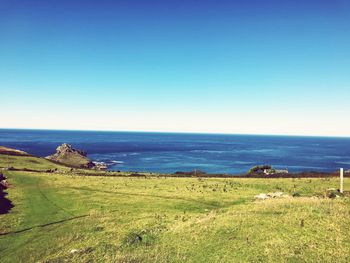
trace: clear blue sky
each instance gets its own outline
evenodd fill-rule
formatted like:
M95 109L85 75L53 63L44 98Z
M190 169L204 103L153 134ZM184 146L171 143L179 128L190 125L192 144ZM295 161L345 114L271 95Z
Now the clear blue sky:
M165 0L159 1L18 1L0 0L0 127L83 129L179 131L281 134L336 135L350 136L350 125L348 119L350 108L350 2L345 0L237 1L169 1Z

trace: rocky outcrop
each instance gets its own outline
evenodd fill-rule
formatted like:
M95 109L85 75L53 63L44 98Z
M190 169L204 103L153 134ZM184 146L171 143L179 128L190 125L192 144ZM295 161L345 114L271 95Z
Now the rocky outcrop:
M270 175L283 174L287 174L289 173L287 169L283 170L279 169L276 169L269 165L260 165L252 167L248 172L248 175Z
M45 157L45 158L50 160L56 162L67 165L68 166L76 168L84 168L102 170L106 170L107 168L103 163L95 162L91 161L87 156L87 152L77 149L74 148L70 145L65 143L56 148L56 152L55 154Z

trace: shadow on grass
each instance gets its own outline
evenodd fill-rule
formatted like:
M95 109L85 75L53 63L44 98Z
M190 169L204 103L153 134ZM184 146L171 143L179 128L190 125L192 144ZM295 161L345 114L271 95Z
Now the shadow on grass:
M6 198L7 193L1 189L1 185L0 187L0 215L5 214L7 214L14 206L10 200Z
M8 184L6 180L6 178L0 171L0 215L8 213L14 206L10 200L6 198L7 193L5 191L6 188L7 190Z

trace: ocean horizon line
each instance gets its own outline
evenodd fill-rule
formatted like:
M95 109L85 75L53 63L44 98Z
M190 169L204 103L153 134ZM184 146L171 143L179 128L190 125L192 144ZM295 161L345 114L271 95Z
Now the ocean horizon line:
M262 134L256 133L241 133L219 132L211 132L203 131L205 132L197 131L172 131L150 130L124 130L102 129L70 129L48 128L6 128L8 127L2 128L0 126L0 130L12 130L35 131L45 131L78 132L100 132L123 133L138 133L161 134L190 134L197 135L195 134L204 135L221 135L244 136L256 136L275 137L273 136L280 137L297 137L320 138L337 138L350 139L350 135L319 135L305 134L307 135L299 134L286 134L260 133Z

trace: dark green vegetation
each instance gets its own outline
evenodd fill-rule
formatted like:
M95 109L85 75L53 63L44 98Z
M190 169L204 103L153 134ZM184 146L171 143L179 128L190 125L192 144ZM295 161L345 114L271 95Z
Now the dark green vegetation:
M11 201L6 198L7 193L6 190L8 187L8 183L5 176L0 172L0 215L3 214L8 213L8 212L13 206L11 202Z
M146 177L127 177L128 173L111 173L119 177L81 176L85 174L112 174L104 172L74 169L56 164L44 159L29 157L0 155L0 167L13 167L20 170L3 171L8 178L10 185L8 197L15 205L8 214L0 215L0 262L266 262L350 262L350 201L348 197L331 199L327 197L327 188L338 188L338 178L293 178L277 179L233 178L167 178L146 174ZM292 197L255 201L253 197L258 194L277 191L285 192ZM350 189L350 179L345 179L345 189ZM36 172L23 171L23 168L34 170Z

